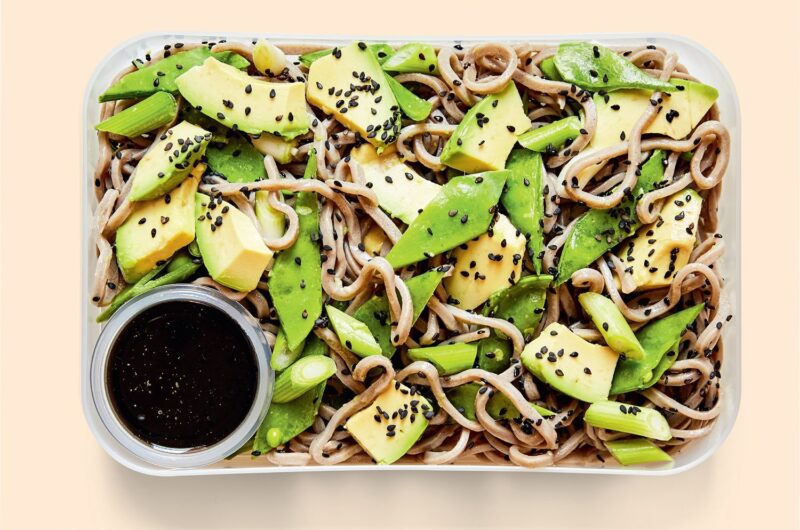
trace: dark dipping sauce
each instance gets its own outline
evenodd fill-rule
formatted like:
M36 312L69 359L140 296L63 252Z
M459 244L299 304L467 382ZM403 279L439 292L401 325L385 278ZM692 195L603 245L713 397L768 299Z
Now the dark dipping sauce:
M167 302L146 309L131 320L121 332L112 348L108 362L107 385L113 408L128 430L146 443L172 448L190 448L214 445L234 431L245 418L253 403L257 388L258 368L252 346L241 327L220 309L193 302Z

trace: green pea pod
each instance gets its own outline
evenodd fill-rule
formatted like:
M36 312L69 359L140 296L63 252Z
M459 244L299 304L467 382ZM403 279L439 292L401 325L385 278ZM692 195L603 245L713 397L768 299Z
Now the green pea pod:
M591 318L605 340L608 346L617 352L626 356L626 358L640 361L645 358L645 351L630 327L627 321L612 300L598 293L592 292L586 292L579 295L579 303Z
M231 136L226 144L210 144L206 151L207 164L212 171L225 177L229 182L238 183L252 182L266 178L266 171L264 165L264 156L254 147L252 143L238 134Z
M437 54L434 48L428 44L414 43L409 43L396 50L382 65L384 70L392 72L411 73L419 73L437 75L439 74Z
M650 76L626 59L615 52L604 47L585 42L562 43L556 53L554 63L559 73L564 80L586 90L596 91L601 90L609 91L627 88L636 88L669 92L675 91L676 87L669 83Z
M468 241L486 232L492 219L506 180L511 172L505 170L455 177L449 181L413 221L385 258L396 268L399 268L442 253Z
M510 365L510 361L512 357L513 348L509 340L504 340L494 335L480 341L478 347L478 367L485 370L495 373L500 373L506 370Z
M321 263L319 241L319 208L315 194L311 192L297 193L295 208L299 218L299 235L294 245L278 254L268 280L270 294L285 333L289 350L295 350L302 343L314 327L315 320L321 315L322 306ZM303 178L316 178L316 154L312 149Z
M505 190L501 196L501 202L515 228L521 231L527 239L527 247L536 273L541 274L541 255L544 246L543 239L543 224L544 206L543 189L544 167L541 155L524 149L513 149L506 163L506 168L511 172L507 180Z
M447 397L456 408L468 419L476 421L475 405L476 397L482 385L478 383L468 383L454 388L446 392ZM486 405L486 410L493 419L498 420L514 420L521 416L519 412L505 395L499 392L495 392L489 399ZM533 403L530 403L531 407L535 409L546 418L556 415L551 411Z
M331 305L327 305L326 310L329 320L341 343L349 350L361 357L366 357L372 355L380 355L382 350L366 324Z
M271 403L266 416L262 422L254 438L252 452L253 456L261 455L282 444L286 443L310 427L313 423L320 405L326 384L323 380L313 391L307 392L287 403Z
M663 179L664 165L664 151L655 151L642 167L640 175L632 193L634 197L624 199L618 206L607 210L589 210L576 220L564 243L557 269L547 271L556 275L556 286L568 281L574 272L591 264L606 252L631 235L641 226L635 210L637 200L645 193L653 190Z
M199 246L195 238L187 247L187 250L190 255L196 258L201 258L201 254L199 248Z
M547 79L558 81L562 81L563 80L556 67L554 57L548 57L539 64L539 68Z
M650 379L643 384L643 388L648 388L656 384L664 374L676 361L680 345L680 341L676 341L665 354L661 359L656 367L652 371Z
M522 332L526 339L532 336L541 319L546 297L546 291L552 281L552 276L546 275L539 276L527 276L522 278L514 285L492 294L484 307L484 314L507 320L512 323Z
M172 260L155 268L133 285L120 292L112 301L110 305L97 316L96 322L103 322L107 320L126 302L138 295L163 285L167 285L183 281L194 274L200 267L200 263L195 263L188 254L181 253L172 258ZM163 269L167 269L162 276L155 278Z
M220 61L240 69L248 67L250 63L243 57L230 51L212 53L206 45L183 52L172 54L154 63L140 68L124 76L99 97L99 101L103 102L124 99L137 99L146 97L157 92L168 92L174 94L178 92L175 79L193 67L200 65L208 58L213 56Z
M518 143L525 148L532 151L541 152L551 152L562 147L568 140L572 140L581 134L582 124L580 118L576 116L570 116L534 129L523 134L518 139Z
M388 300L385 295L373 297L362 305L353 313L354 317L365 324L378 342L384 355L391 358L396 350L391 340L391 329L390 325L391 319ZM449 268L439 267L408 279L405 283L411 294L413 313L412 321L416 321L424 309L427 303Z
M270 364L274 371L279 372L285 370L295 362L301 355L304 349L304 343L302 343L294 350L289 349L284 331L279 328L271 353Z
M373 53L380 64L382 64L388 60L394 53L394 50L391 46L381 43L368 45L368 47ZM332 53L333 49L328 49L320 50L304 54L299 56L299 61L303 64L308 67L316 60Z
M687 326L693 323L704 307L702 303L651 322L636 332L636 337L645 351L645 356L640 360L620 359L615 370L610 393L613 395L647 388L657 381L661 374L655 377L654 371L664 357L680 339Z
M433 107L432 103L419 97L386 73L385 78L394 95L401 110L407 117L415 121L424 121L430 113Z

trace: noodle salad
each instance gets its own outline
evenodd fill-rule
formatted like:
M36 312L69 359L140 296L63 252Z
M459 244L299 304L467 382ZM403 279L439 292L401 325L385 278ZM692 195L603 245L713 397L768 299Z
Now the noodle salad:
M725 300L720 262L725 248L717 217L722 181L730 157L730 137L716 107L717 90L691 75L672 51L653 45L611 49L591 42L566 42L559 45L482 43L473 46L360 42L334 47L221 42L171 43L130 63L100 97L99 157L92 183L95 199L92 240L98 254L90 294L100 323L137 295L161 285L188 283L206 286L243 305L259 323L272 349L271 365L276 374L272 402L257 434L235 457L261 459L273 465L494 463L526 467L627 465L667 462L686 444L710 432L719 413L723 356L722 331L732 317Z

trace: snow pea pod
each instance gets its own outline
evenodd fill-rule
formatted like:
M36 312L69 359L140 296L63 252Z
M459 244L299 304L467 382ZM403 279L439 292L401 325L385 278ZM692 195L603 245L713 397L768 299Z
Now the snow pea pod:
M388 300L385 295L373 297L362 305L353 313L353 317L367 325L372 334L380 346L383 354L388 357L392 357L396 349L391 340L391 329L390 325L391 319ZM410 278L405 282L411 294L413 313L412 321L416 321L424 309L428 301L448 270L449 266L435 268L420 275Z
M389 75L385 74L387 82L393 93L402 112L409 118L415 121L422 121L426 119L430 113L433 107L432 103L419 97Z
M310 427L313 423L320 405L326 382L321 382L313 391L309 391L293 400L286 403L272 403L254 438L252 452L253 456L261 455L282 444L286 443Z
M628 60L611 50L602 46L585 42L561 43L555 56L554 63L559 73L564 80L586 90L596 91L601 90L608 91L627 88L637 88L667 92L675 91L676 87L667 82L648 75Z
M499 170L452 178L413 221L385 258L396 268L399 268L449 250L486 232L494 216L497 203L510 172L506 170Z
M705 305L701 303L650 323L637 331L636 336L645 351L645 355L641 360L621 359L617 365L611 387L610 394L618 394L647 388L656 382L667 366L655 377L654 371L665 356L679 340L684 331L697 317Z
M437 54L434 48L430 44L410 43L403 46L393 53L382 65L384 70L394 72L431 74L435 75L439 74Z
M513 149L506 164L506 168L511 172L507 180L505 190L501 197L501 202L508 214L512 224L527 237L527 247L536 273L541 274L541 255L543 248L543 216L544 212L543 183L544 167L541 155L525 149Z
M484 313L490 316L507 320L515 325L527 339L532 336L542 316L546 295L546 291L552 280L552 276L546 275L523 277L514 285L493 294L487 302L484 308Z
M380 43L368 45L369 48L373 53L380 64L383 64L390 57L394 54L394 49L386 44ZM331 48L307 53L299 56L299 61L303 64L308 67L316 60L332 53L334 48Z
M164 58L125 75L99 97L99 102L127 99L143 98L157 92L168 92L175 94L178 90L175 79L193 67L200 65L209 57L213 57L222 62L240 69L248 67L250 63L245 58L231 51L218 52L212 53L205 45L188 51L172 54Z
M554 57L548 57L539 64L539 68L547 79L558 81L562 81L563 80L557 69L555 65L555 61Z
M557 269L553 268L549 272L556 276L556 286L568 281L574 272L589 265L620 242L635 233L641 224L636 213L636 202L643 194L652 190L662 181L664 172L664 151L654 151L642 168L631 197L626 198L616 207L606 210L589 210L576 221L565 240Z
M322 307L321 264L319 241L319 209L316 195L311 192L297 193L295 208L299 218L299 235L294 245L278 254L268 279L269 291L286 336L289 349L294 351L302 343L314 327L315 320L321 315ZM312 149L303 178L316 178L316 154Z

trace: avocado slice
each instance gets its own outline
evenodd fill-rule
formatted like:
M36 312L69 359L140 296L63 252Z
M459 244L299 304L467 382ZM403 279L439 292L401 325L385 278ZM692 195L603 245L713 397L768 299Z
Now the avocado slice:
M504 169L506 160L518 137L524 133L531 127L531 123L524 111L523 104L514 82L510 82L503 90L495 94L489 94L469 110L447 142L441 154L441 162L448 166L469 173L487 170Z
M269 192L263 191L257 191L255 195L254 208L257 219L261 228L261 232L264 237L270 239L276 239L282 237L285 232L286 218L284 214L279 211L274 209L269 203Z
M195 224L194 197L205 165L199 164L179 186L163 197L135 203L129 216L116 232L116 258L124 279L128 284L132 284L169 258L180 249L189 244L195 239Z
M368 49L372 51L379 64L383 64L387 60L394 54L394 49L386 43L367 44ZM334 47L327 49L319 50L300 55L298 58L301 63L308 67L318 59L330 55L334 51Z
M231 51L217 52L212 53L205 45L185 52L173 53L154 63L140 68L124 76L99 97L99 101L103 102L124 99L138 99L146 97L158 92L167 92L175 94L179 91L175 80L192 68L201 64L210 57L238 69L243 69L248 67L250 63L243 57Z
M399 268L446 251L464 243L486 232L493 218L497 203L508 175L509 171L494 171L451 178L410 225L385 258L396 268Z
M424 396L393 380L384 391L367 407L349 418L344 427L350 434L378 464L391 464L399 459L420 439L428 424L427 416L433 416L432 407Z
M385 295L373 297L362 305L353 313L353 317L366 324L378 342L384 355L391 358L396 350L391 340L391 319L388 301ZM405 282L411 295L413 310L412 324L417 320L449 267L438 267L419 275L410 278Z
M388 72L409 73L420 73L438 75L439 71L438 66L438 59L436 51L432 45L419 43L409 43L404 45L394 52L383 64L383 69Z
M537 339L527 344L520 357L523 365L537 378L563 393L585 402L603 401L607 399L619 355L609 347L589 343L575 334L567 327L558 323L552 323L544 329Z
M473 309L487 300L493 294L515 284L521 278L523 257L527 240L511 223L505 215L498 214L494 223L488 231L474 240L464 243L451 253L455 270L453 275L445 278L444 283L454 305L466 309Z
M361 357L381 354L381 348L373 336L368 327L364 323L331 305L327 305L326 310L329 320L341 343L349 350Z
M238 134L234 133L226 144L210 143L206 151L206 158L209 169L216 173L225 177L229 182L238 183L252 182L266 178L266 171L264 165L264 156L245 138Z
M176 82L181 94L188 102L207 116L230 128L255 135L265 132L276 134L289 139L306 133L309 129L303 83L274 83L256 79L243 72L221 62L212 57L208 59L200 66L193 68L178 78Z
M681 79L673 78L669 82L677 90L671 93L662 94L661 110L649 125L644 129L643 134L660 134L676 139L682 139L688 136L713 105L718 97L718 91L709 85ZM615 144L628 137L639 118L650 105L651 91L633 90L617 90L606 94L595 94L594 99L597 115L597 124L593 137L586 149L601 149ZM581 187L604 166L593 165L581 171L578 176Z
M132 175L133 181L129 197L131 201L143 201L157 198L165 194L182 182L189 173L199 162L204 154L211 134L207 131L184 120L168 130L150 147L137 166Z
M241 292L248 292L255 289L264 271L271 261L273 254L271 250L267 248L252 221L243 213L220 197L214 198L198 192L195 196L196 233L199 250L206 268L213 279L223 285Z
M366 143L351 150L350 156L361 165L366 183L375 193L378 198L379 206L394 217L409 225L438 193L441 186L420 176L413 168L404 163L393 148L388 148L379 155L373 146Z
M263 155L271 155L278 164L287 164L292 161L297 145L298 139L288 140L281 137L268 133L262 133L260 136L252 138L252 145Z
M677 272L687 264L696 240L696 232L702 207L702 199L696 191L687 188L667 198L657 221L650 225L642 226L634 237L621 247L617 254L626 266L624 273L631 276L638 290L654 289L670 285Z
M347 128L357 132L365 139L376 147L382 147L393 142L399 133L400 125L400 111L395 97L375 56L363 42L357 42L342 48L335 48L331 54L315 60L309 68L307 90L306 96L309 103L332 115Z

